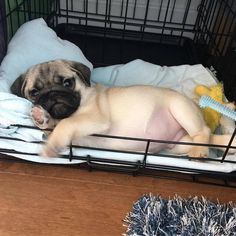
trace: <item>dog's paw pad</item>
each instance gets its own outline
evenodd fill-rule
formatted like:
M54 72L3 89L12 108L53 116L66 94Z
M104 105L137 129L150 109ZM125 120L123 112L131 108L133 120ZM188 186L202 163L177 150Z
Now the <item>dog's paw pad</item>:
M48 114L42 107L38 106L34 106L31 110L31 116L35 125L41 129L45 129L48 128L48 125L50 117Z
M188 152L188 156L195 158L207 158L209 154L209 151L207 147L193 147L189 153Z

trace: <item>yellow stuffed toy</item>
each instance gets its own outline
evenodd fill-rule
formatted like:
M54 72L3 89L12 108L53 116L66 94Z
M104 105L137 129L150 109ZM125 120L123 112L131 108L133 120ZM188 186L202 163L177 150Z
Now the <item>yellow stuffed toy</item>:
M215 85L210 87L207 87L203 85L199 85L195 88L195 92L199 97L203 95L207 95L214 99L216 101L222 104L226 104L224 102L224 100L223 84L219 83ZM202 109L204 118L207 124L210 128L213 133L220 124L221 114L214 110L210 108L204 108Z

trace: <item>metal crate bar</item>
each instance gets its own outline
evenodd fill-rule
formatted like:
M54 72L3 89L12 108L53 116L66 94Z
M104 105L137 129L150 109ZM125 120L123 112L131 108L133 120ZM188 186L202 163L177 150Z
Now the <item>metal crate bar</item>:
M206 66L214 66L218 73L220 78L226 85L228 94L235 94L235 59L236 2L232 0L160 0L154 1L146 0L142 1L136 0L64 0L6 0L3 11L4 19L0 18L0 23L5 25L4 37L9 41L19 27L25 22L42 16L61 38L71 40L80 47L86 56L91 56L90 61L96 66L104 66L119 63L124 63L130 60L126 51L130 48L135 52L134 56L154 63L167 65L168 61L155 60L166 54L171 47L169 59L175 56L175 52L183 51L182 55L176 54L178 59L184 57L183 63L191 64L200 63ZM164 155L149 153L149 145L154 142L164 143L167 141L139 139L130 137L100 136L104 138L112 138L144 142L147 147L141 152L132 152L120 150L101 149L90 147L80 147L73 145L69 145L69 154L59 157L71 160L81 160L90 169L105 169L109 171L119 171L131 173L135 175L142 174L166 178L183 179L197 182L221 184L228 186L236 186L236 173L222 173L217 171L206 171L176 167L169 165L153 165L148 162L148 157L153 156L157 158L161 156L175 159L179 158L191 161L206 161L210 163L236 163L227 159L229 148L236 148L230 146L235 134L235 130L228 145L207 145L211 148L220 147L225 150L222 159L218 160L210 157L205 159L193 159L187 156ZM99 157L75 155L75 150L81 148L114 153L137 154L142 156L142 160L135 162ZM0 147L0 153L14 154L37 155L37 153L18 152ZM117 50L112 56L108 58L109 44L116 45ZM94 42L98 45L91 50L99 49L96 55L91 55L90 47ZM191 145L206 145L189 143L167 142L172 144ZM168 65L175 65L176 61L171 61ZM1 140L10 138L1 136ZM24 127L30 129L36 127ZM26 141L16 140L20 142Z

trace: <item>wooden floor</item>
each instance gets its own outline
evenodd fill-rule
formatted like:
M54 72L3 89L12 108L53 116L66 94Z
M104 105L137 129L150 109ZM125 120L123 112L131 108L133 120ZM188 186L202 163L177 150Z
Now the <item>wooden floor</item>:
M172 196L177 194L183 197L199 195L203 195L211 200L219 199L220 202L236 201L236 189L224 187L219 187L203 184L191 183L180 181L160 179L149 177L133 176L126 174L111 173L98 171L88 172L87 170L72 168L61 166L37 165L29 163L18 163L4 160L0 162L0 236L42 236L112 236L121 235L126 231L122 221L131 209L133 202L143 195L149 193L160 194L164 197Z

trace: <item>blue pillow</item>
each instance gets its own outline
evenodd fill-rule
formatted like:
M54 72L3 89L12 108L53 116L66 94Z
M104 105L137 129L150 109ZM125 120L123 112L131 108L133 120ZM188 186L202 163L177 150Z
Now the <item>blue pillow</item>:
M60 59L64 59L77 61L87 65L92 72L93 67L91 63L87 60L80 49L75 45L69 41L60 39L52 29L48 27L46 23L42 18L39 18L28 22L24 24L19 28L14 36L11 40L8 46L7 54L4 58L1 64L0 69L0 84L1 82L0 92L8 92L11 85L20 74L24 73L27 69L36 64L44 62L51 60Z

